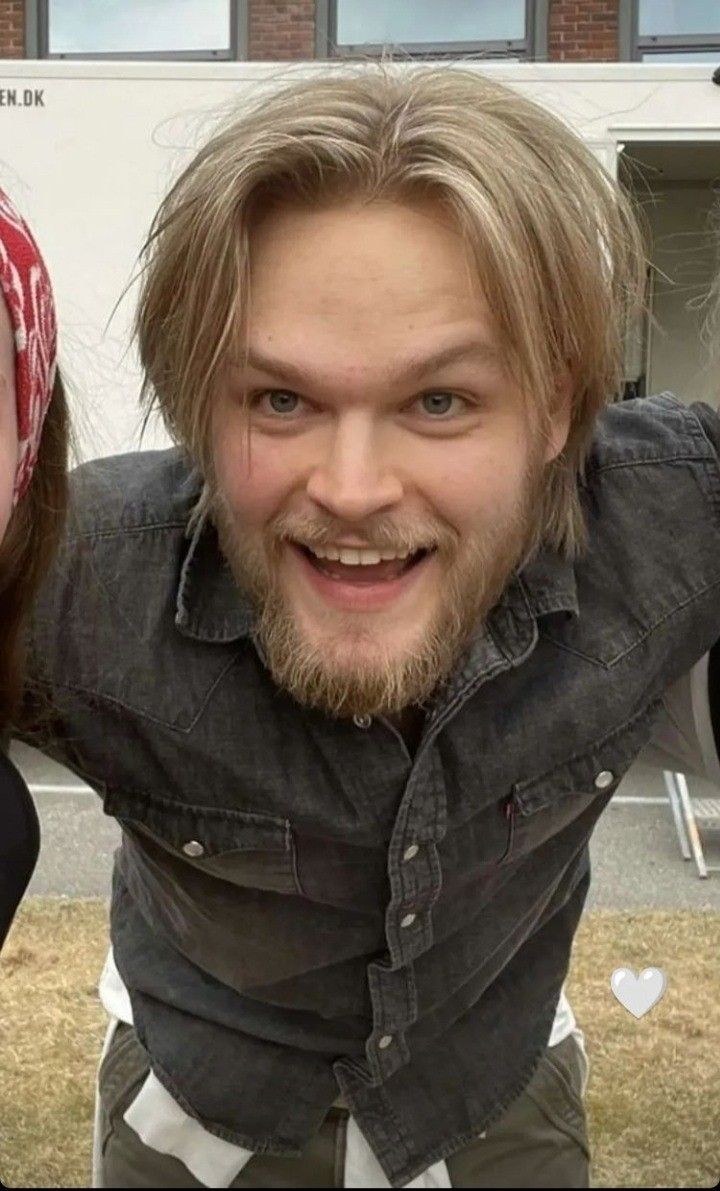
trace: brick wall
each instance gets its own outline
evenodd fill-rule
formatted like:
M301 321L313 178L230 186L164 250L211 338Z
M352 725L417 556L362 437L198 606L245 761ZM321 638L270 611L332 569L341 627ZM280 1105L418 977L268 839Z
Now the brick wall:
M313 59L315 55L315 0L250 0L249 15L248 57L252 60L286 60Z
M551 61L581 60L610 61L618 59L618 0L550 0L549 57ZM257 60L311 59L315 57L315 0L249 0L249 58Z
M583 60L588 61L613 61L618 59L618 0L550 0L549 29L549 57L551 61Z
M552 61L582 60L611 61L618 58L618 0L550 0L549 57ZM313 59L315 55L315 0L249 0L249 55L250 60L290 60ZM22 58L24 53L24 0L0 0L0 58Z
M24 54L24 9L23 0L0 0L0 58L22 58Z

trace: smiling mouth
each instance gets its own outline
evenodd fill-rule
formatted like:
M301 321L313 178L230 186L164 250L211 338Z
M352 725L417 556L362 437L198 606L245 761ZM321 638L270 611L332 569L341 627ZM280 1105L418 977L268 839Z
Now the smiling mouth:
M405 575L416 566L433 551L428 549L421 549L401 559L384 560L377 563L365 564L348 564L340 561L317 557L309 548L298 543L292 543L293 547L302 553L315 570L329 578L360 586L392 581Z

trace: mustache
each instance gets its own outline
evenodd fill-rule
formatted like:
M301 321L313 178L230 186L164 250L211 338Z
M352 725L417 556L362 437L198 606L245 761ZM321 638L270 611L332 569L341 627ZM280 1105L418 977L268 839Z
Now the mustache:
M314 517L306 517L289 514L281 514L270 523L267 530L268 534L279 545L286 541L298 542L308 547L328 547L348 536L362 538L365 549L411 551L438 549L451 549L456 546L459 535L448 527L440 526L400 526L386 519L377 519L362 528L342 526L334 522L321 521Z

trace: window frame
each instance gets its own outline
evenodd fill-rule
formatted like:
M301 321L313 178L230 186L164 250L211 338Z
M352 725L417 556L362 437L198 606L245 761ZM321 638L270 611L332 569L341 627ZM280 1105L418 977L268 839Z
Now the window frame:
M459 58L472 55L495 60L517 58L523 61L548 61L549 0L525 0L526 36L522 39L502 39L450 42L392 43L391 46L401 45L402 53L416 59L439 58ZM337 0L316 0L316 54L318 58L337 59L380 56L384 50L392 47L379 44L337 45Z
M652 62L654 55L669 52L681 53L685 51L717 52L720 58L720 32L704 34L639 35L639 0L620 0L619 10L620 54L621 60ZM693 60L688 58L689 64Z
M115 51L84 53L51 53L49 47L49 0L25 0L25 57L61 61L152 61L156 60L177 61L225 61L246 60L248 51L248 0L228 0L229 42L227 50L129 51Z

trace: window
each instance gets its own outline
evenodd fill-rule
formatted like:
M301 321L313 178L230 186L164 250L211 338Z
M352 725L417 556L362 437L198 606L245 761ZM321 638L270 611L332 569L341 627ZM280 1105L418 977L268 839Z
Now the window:
M230 59L240 57L240 4L235 0L104 0L39 0L37 11L37 56L56 58L118 58Z
M697 62L720 63L720 3L716 0L634 0L630 3L625 0L629 36L626 57L647 62Z
M351 56L380 54L384 48L392 48L402 55L435 57L445 55L454 57L471 54L477 57L547 58L547 0L450 0L344 0L326 0L317 4L318 56Z

